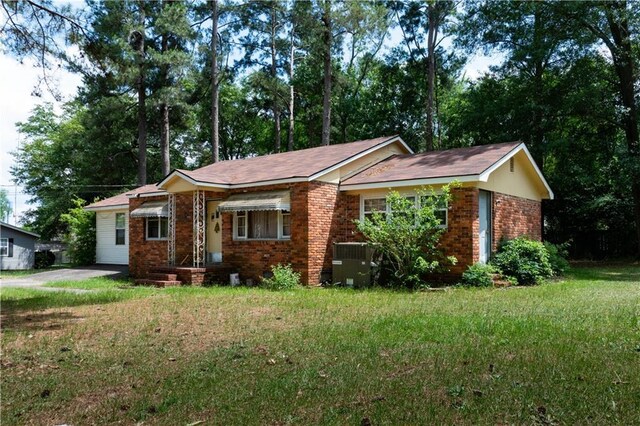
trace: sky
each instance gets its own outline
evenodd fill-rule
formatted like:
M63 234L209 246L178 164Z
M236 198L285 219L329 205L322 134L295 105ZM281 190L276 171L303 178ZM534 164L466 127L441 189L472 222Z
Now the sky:
M8 223L19 225L24 213L34 206L28 204L29 196L23 193L21 187L15 186L11 176L10 169L14 163L14 158L10 153L18 149L22 141L15 125L18 122L26 121L35 106L44 102L50 102L59 108L63 102L70 99L76 92L81 82L81 77L68 72L62 69L57 70L55 77L58 83L57 88L62 97L60 102L56 101L52 95L43 90L42 96L38 97L32 94L42 70L33 66L33 62L25 60L23 64L0 50L0 188L7 190L14 212ZM500 59L495 56L484 56L479 53L468 59L464 72L467 78L473 80L488 71L490 65L496 64ZM387 44L395 44L399 35L392 33ZM75 7L80 2L75 1Z

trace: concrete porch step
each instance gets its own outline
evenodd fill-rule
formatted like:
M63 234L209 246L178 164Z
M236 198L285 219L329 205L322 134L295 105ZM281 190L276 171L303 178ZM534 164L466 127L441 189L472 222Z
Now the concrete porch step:
M136 279L134 284L140 285L160 287L161 288L175 286L179 286L182 284L181 281L175 280L160 280L152 279L146 278L148 279Z
M497 288L508 287L512 285L510 281L509 281L504 277L500 274L493 274L492 276L493 286Z
M176 281L179 279L178 278L177 274L172 273L168 273L154 272L147 275L147 279L162 281Z

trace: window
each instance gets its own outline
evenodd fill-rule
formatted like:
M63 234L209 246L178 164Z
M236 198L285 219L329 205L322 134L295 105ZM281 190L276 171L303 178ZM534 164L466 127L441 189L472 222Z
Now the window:
M238 211L234 216L234 223L235 237L238 239L289 239L291 235L290 211Z
M8 238L1 238L0 241L0 256L8 256L9 254L9 242Z
M386 214L387 210L386 202L386 198L372 198L370 199L364 199L363 206L363 212L364 218L372 218L373 212L377 211Z
M115 218L115 245L125 245L125 230L126 224L125 213L116 213Z
M247 236L246 228L247 218L247 212L245 211L238 211L236 214L236 232L237 238L246 238Z
M365 198L362 203L362 211L363 211L361 219L372 217L374 211L377 211L386 214L392 213L386 203L386 198ZM435 215L440 221L440 227L447 228L448 212L448 208L446 203L436 205ZM406 195L405 198L415 204L417 199L415 195ZM424 196L420 198L420 203L424 203L428 197Z
M436 205L434 213L436 218L440 220L440 227L445 228L448 226L447 219L448 221L448 207L446 202L439 201ZM420 200L421 203L424 203L430 197L426 196L422 196Z
M146 218L146 240L166 240L168 235L168 218Z

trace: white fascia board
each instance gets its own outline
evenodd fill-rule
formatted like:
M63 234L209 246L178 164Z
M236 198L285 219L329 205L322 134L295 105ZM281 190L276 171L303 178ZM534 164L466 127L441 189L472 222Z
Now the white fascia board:
M508 153L502 158L497 162L487 169L480 175L479 180L483 182L487 182L491 173L497 169L504 164L519 152L523 151L536 172L539 178L542 182L548 192L550 201L554 199L554 194L550 187L529 151L525 144L521 143Z
M128 204L121 204L117 205L98 207L84 207L84 210L89 211L93 211L97 212L100 211L121 210L128 210Z
M397 136L368 149L357 154L335 165L316 173L308 178L309 182L310 181L317 179L352 162L357 160L377 150L387 146L396 142L400 142L403 147L407 150L409 154L413 154L413 152L409 146L398 136Z
M430 185L447 184L454 181L463 182L475 182L479 181L479 175L469 175L467 176L458 176L435 178L405 180L399 181L379 182L360 184L340 184L340 191L375 189L389 189L398 187L417 186Z
M229 185L229 189L245 188L262 186L283 184L292 183L307 182L311 180L311 178L299 177L297 178L293 178L274 180L247 183L243 184L237 184Z
M228 189L232 186L228 184L223 184L209 183L198 181L194 179L179 170L175 170L157 184L158 187L164 189L163 186L167 182L174 177L177 177L186 181L195 186L215 188Z
M146 193L130 194L126 196L129 198L134 198L151 197L162 196L166 196L169 194L165 191L160 191L162 192L152 192Z

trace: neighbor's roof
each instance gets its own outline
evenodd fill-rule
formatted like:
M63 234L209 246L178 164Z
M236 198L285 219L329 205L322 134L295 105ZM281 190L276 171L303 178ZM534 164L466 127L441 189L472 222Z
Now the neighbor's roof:
M129 205L129 197L133 195L150 195L156 193L163 196L166 192L158 188L156 184L149 184L120 194L91 204L85 207L86 210L107 210L116 207L124 207Z
M26 230L22 228L8 224L9 223L1 222L0 220L0 230L5 227L25 234L38 238L40 237L40 235ZM1 230L0 233L1 235Z
M412 151L397 135L342 144L319 147L249 158L215 163L192 171L184 170L176 170L157 185L161 186L170 178L177 175L195 183L211 184L227 187L234 185L247 185L291 179L313 179L381 147L399 141L406 149L408 153Z
M520 142L504 143L436 151L410 155L395 155L365 170L350 177L342 182L342 186L425 179L473 176L479 176L517 148L524 145Z

